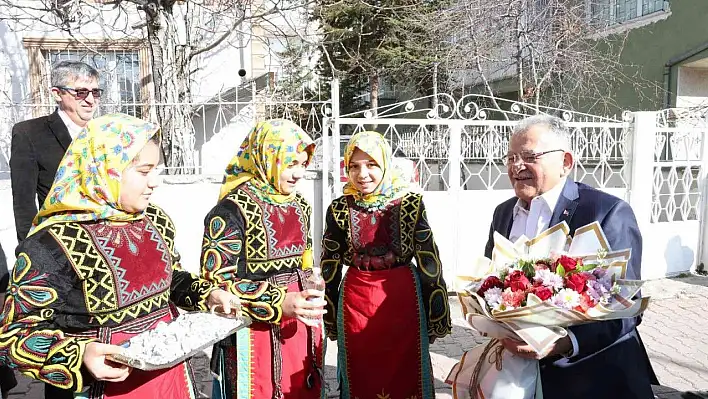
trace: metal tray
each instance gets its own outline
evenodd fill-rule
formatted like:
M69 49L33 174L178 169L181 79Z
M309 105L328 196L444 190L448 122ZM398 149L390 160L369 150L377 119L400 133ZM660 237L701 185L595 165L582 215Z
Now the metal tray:
M110 360L117 363L127 365L130 367L146 371L150 371L170 368L175 366L194 356L205 349L210 347L225 338L240 330L249 326L252 321L248 315L242 314L241 316L228 318L240 319L241 323L227 334L218 338L207 341L189 353L172 360L167 363L158 364L149 362L131 357L128 353L115 354L105 356ZM130 347L130 339L118 345L126 348ZM220 317L229 317L220 314L211 312ZM132 339L140 335L139 334L131 338ZM190 313L201 313L199 312L187 312ZM146 331L140 334L148 333Z

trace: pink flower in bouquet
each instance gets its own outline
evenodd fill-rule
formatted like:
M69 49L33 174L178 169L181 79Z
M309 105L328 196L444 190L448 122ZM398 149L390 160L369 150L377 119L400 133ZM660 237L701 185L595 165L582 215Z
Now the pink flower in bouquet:
M491 288L498 288L503 289L504 285L500 279L496 276L488 276L484 281L481 286L477 291L477 294L484 297L485 292Z
M522 270L514 270L506 276L504 283L504 288L511 288L512 291L517 292L526 292L531 286L530 282Z
M588 277L583 273L574 273L566 277L565 282L565 287L575 291L580 294L585 292L587 289L587 283Z
M580 311L584 313L586 312L597 304L588 294L588 292L585 292L579 295L581 296L579 297L580 301L579 305L575 307L575 310Z
M550 299L553 295L553 291L548 287L543 285L539 285L533 287L531 292L535 294L540 299L544 301Z
M578 266L582 266L582 260L571 257L564 255L562 255L558 260L558 264L562 265L566 272L574 271Z
M516 308L520 307L525 299L526 295L526 291L515 291L510 287L505 289L502 293L502 304L507 308Z

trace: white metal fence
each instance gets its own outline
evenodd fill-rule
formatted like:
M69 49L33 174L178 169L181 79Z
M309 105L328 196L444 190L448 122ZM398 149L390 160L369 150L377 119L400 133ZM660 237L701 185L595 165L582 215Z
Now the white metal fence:
M701 190L704 183L701 179L705 173L704 168L706 160L704 139L708 128L708 121L703 113L689 110L664 110L656 114L656 128L655 137L651 220L655 223L663 223L699 220L701 197Z
M708 132L705 114L695 110L671 110L624 114L618 117L602 117L543 107L535 108L512 102L502 103L500 108L491 108L489 99L483 96L469 96L456 101L445 94L436 98L428 97L391 105L373 112L336 116L336 97L333 102L333 117L327 121L332 134L322 139L336 142L361 130L376 130L388 137L395 153L415 162L431 220L440 247L443 266L447 275L453 275L482 255L494 207L514 195L502 160L508 150L510 132L519 119L537 113L553 114L563 118L571 130L576 163L571 178L627 200L633 208L644 237L643 260L643 277L654 278L689 271L706 259L704 248L706 208L702 203L706 189L708 150L704 138ZM323 194L327 201L341 192L340 174L341 146L328 144L329 156L324 156L325 168L330 174L331 190Z
M508 151L509 137L514 126L519 119L539 112L557 115L566 120L572 135L572 142L576 163L572 176L577 181L599 188L628 190L629 154L627 146L630 123L622 117L601 117L545 107L531 107L525 104L495 99L498 108L490 108L491 100L485 96L465 96L457 102L446 93L435 97L429 96L384 107L375 114L369 111L331 118L333 140L337 141L356 132L364 130L378 130L388 138L396 155L407 158L415 162L421 185L427 191L445 191L453 188L465 190L502 190L511 188L502 161ZM459 172L459 182L450 178L453 169ZM336 159L342 155L332 154ZM341 149L342 145L333 147Z
M120 103L114 104L101 104L96 115L118 112L128 113L146 119L156 121L156 111L160 108L188 107L190 118L187 130L183 135L187 140L187 145L193 149L192 157L196 164L183 167L167 167L168 173L185 174L221 174L225 165L219 164L222 158L233 155L255 121L265 119L284 118L296 121L310 134L316 138L322 133L322 112L327 101L287 101L279 102L265 100L261 101L243 101L235 102L227 101L175 104ZM12 127L18 122L30 119L39 115L47 115L55 110L56 105L18 104L0 104L0 173L9 171L9 166Z
M452 275L481 255L495 205L514 195L502 160L508 149L509 135L518 120L537 111L561 116L571 129L576 163L572 177L576 180L619 196L632 205L644 237L644 278L660 277L690 270L707 258L704 249L706 210L705 204L708 149L705 139L708 123L702 110L670 110L637 113L607 118L548 108L527 108L524 104L508 103L500 111L489 106L490 100L481 96L456 100L449 96L428 97L391 105L379 110L340 116L335 86L333 101L270 102L266 101L223 101L195 104L128 104L142 109L144 117L151 118L158 107L189 107L191 118L189 135L194 144L196 167L178 172L218 176L256 119L282 117L297 120L320 143L313 167L323 172L309 198L313 198L315 215L322 215L330 201L341 192L341 163L344 138L360 130L377 130L387 137L398 156L410 159L417 170L446 273ZM0 104L0 172L7 172L10 153L10 129L15 122L30 118L40 110L45 114L53 111L54 106ZM100 112L121 111L126 104L104 105ZM323 221L315 217L315 237Z

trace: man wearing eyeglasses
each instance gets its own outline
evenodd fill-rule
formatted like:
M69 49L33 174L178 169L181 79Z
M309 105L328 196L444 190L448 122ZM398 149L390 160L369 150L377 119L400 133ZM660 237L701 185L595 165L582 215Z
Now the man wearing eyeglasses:
M59 163L72 140L76 137L86 124L94 116L102 91L99 87L99 74L94 68L82 62L72 61L62 61L55 65L51 72L51 95L58 107L52 114L18 123L13 127L12 135L10 163L14 214L18 243L26 238L38 209L42 205L53 182Z
M571 237L576 229L596 221L601 224L611 248L620 249L631 248L632 253L627 270L627 279L641 279L642 238L633 212L629 204L616 197L581 183L574 182L569 176L574 164L569 131L562 120L551 116L539 115L525 119L514 129L505 161L516 196L499 205L495 210L485 253L490 259L494 245L493 236L495 230L513 241L524 235L530 239L548 228L564 221L569 225ZM654 398L650 384L658 384L647 354L636 329L642 318L591 323L568 328L568 336L556 342L546 353L538 355L525 343L512 340L502 340L505 348L518 356L540 360L544 399L569 398L581 399L602 398Z

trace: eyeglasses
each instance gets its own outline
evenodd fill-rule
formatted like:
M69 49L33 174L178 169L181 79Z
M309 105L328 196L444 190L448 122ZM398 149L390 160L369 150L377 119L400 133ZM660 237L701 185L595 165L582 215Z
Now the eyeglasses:
M549 153L566 151L562 149L556 149L537 153L528 151L529 152L523 152L519 154L514 153L510 153L503 159L504 165L515 165L520 162L527 164L531 164L536 162L538 158L544 155Z
M54 86L57 88L66 91L73 91L76 99L78 100L82 100L88 97L89 93L93 95L94 98L100 98L104 90L96 88L97 89L75 88L68 87L62 86Z

